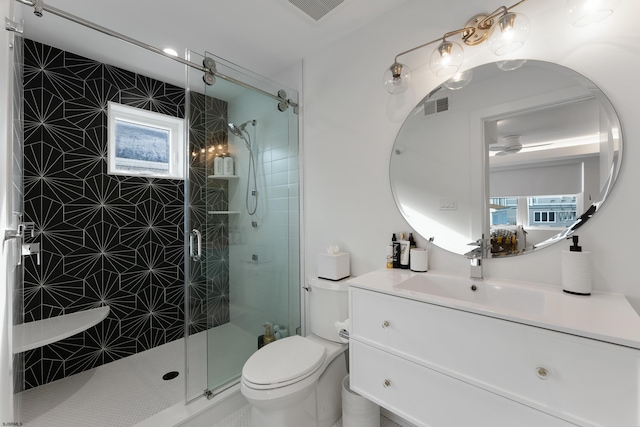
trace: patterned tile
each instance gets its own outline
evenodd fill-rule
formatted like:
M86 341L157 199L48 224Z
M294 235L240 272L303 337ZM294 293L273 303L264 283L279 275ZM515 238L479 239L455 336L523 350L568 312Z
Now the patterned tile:
M111 362L180 338L184 332L184 186L182 180L107 175L107 105L112 101L176 117L185 116L185 90L178 87L29 40L24 40L23 109L25 221L34 221L42 247L42 266L26 260L23 299L25 322L106 305L111 307L110 316L98 325L73 337L24 353L25 389L31 388ZM219 218L209 228L205 203L214 199L216 206L226 206L227 191L208 190L207 169L210 165L206 152L200 163L195 155L191 174L192 227L205 231L206 255L218 260L209 268L192 268L191 287L190 308L195 316L189 323L193 332L228 321L228 222ZM197 153L212 143L226 145L227 102L191 93L191 152ZM220 274L209 284L203 273Z

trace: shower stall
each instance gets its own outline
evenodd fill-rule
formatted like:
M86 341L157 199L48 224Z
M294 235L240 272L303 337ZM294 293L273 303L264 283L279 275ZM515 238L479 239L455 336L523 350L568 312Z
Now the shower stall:
M174 404L190 404L230 390L238 383L244 361L258 349L266 324L281 338L301 332L300 209L297 92L206 52L187 51L184 59L166 58L166 75L147 76L139 67L145 55L165 56L137 41L141 62L115 65L63 46L47 46L45 30L31 32L25 27L24 38L15 37L14 98L15 116L13 139L15 159L5 159L6 166L23 175L16 178L14 210L22 246L21 264L15 268L13 319L2 336L28 335L29 327L100 313L72 330L13 349L14 418L0 421L55 424L52 411L86 393L86 386L100 377L97 370L132 359L136 371L142 362L155 380L180 384L180 396L152 406L156 412ZM184 179L108 173L109 101L176 118L184 123ZM111 415L127 411L116 402L103 415L107 426ZM136 396L162 394L155 384L136 392ZM170 362L156 363L145 355L154 353ZM138 413L123 424L142 421ZM65 426L75 416L66 409ZM69 23L69 31L76 31L77 21ZM117 399L112 393L96 400ZM105 37L124 39L108 32ZM33 257L23 246L29 243Z
M242 74L246 86L219 79L212 85L205 84L198 70L190 69L188 76L190 145L188 203L189 218L186 229L190 231L189 293L189 335L187 341L188 365L194 365L206 352L207 376L189 372L187 398L197 397L205 390L208 397L238 381L244 361L257 349L267 323L281 338L299 332L300 324L299 172L297 111L264 93L277 93L282 98L298 97L295 91L278 89L266 80L246 70L234 69L212 54L188 52L190 62L206 63L214 57L219 71L226 75ZM232 168L216 167L216 161L221 163L228 158L232 159ZM201 335L207 335L204 349ZM198 257L198 239L202 248Z

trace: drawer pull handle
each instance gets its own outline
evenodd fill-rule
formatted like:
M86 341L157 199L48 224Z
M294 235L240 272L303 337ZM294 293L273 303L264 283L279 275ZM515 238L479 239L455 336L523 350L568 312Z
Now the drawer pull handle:
M386 388L390 387L391 383L391 381L387 379L385 379L383 385L384 388Z
M537 367L536 369L536 373L539 378L543 380L549 379L548 378L550 374L548 370L546 368L542 367Z
M390 326L390 322L386 320L382 323L382 327L386 329L387 328Z

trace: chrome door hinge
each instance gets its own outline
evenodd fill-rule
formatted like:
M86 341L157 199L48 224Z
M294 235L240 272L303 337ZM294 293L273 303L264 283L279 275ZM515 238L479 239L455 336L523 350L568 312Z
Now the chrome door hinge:
M13 32L18 34L21 35L23 34L23 23L21 22L19 23L12 20L6 17L5 18L5 30Z
M4 232L3 244L8 240L14 239L19 240L18 244L21 252L16 262L16 266L21 264L22 256L36 255L36 264L40 266L41 256L40 258L41 250L40 243L24 243L24 239L26 237L27 232L30 232L28 237L35 237L35 224L32 222L20 222L17 227L17 229L9 229Z

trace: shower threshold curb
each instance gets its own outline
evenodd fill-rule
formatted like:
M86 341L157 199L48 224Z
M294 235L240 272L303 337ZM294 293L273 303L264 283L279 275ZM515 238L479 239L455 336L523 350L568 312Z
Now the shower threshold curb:
M134 425L133 427L155 427L160 426L175 427L179 426L184 427L210 427L214 419L222 419L237 411L249 403L241 393L239 383L238 383L209 400L203 396L186 404L181 402L170 407Z

